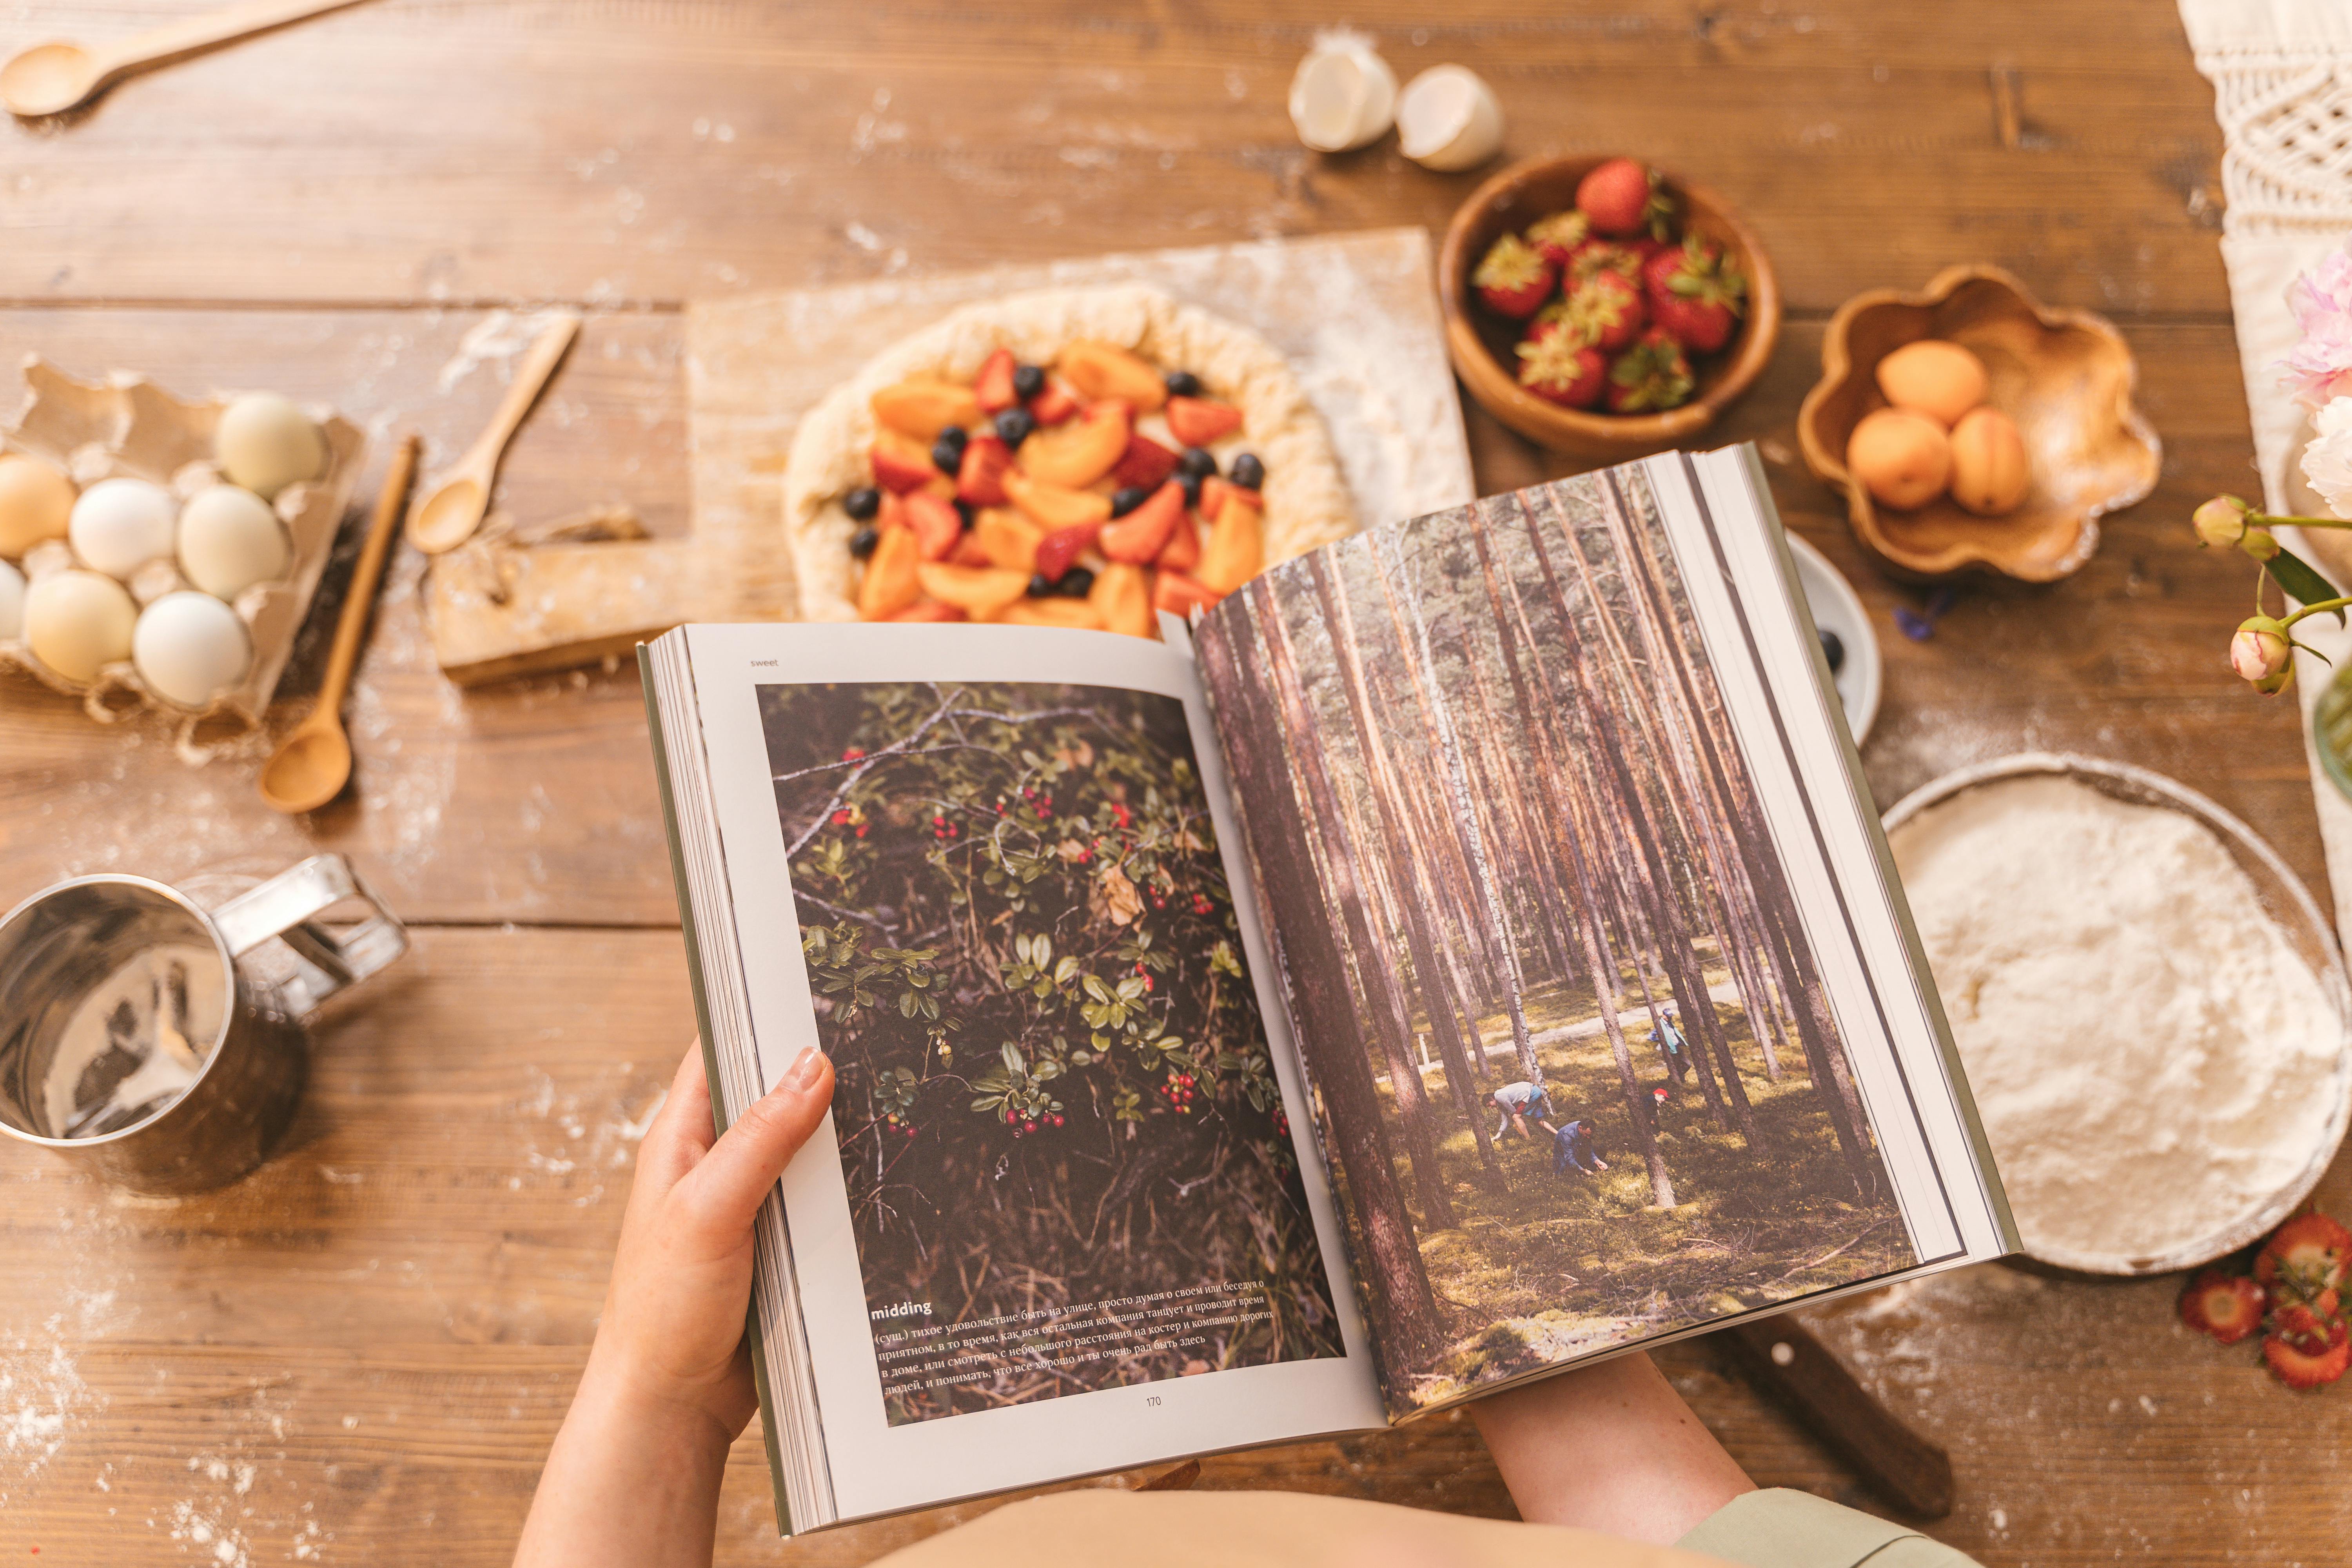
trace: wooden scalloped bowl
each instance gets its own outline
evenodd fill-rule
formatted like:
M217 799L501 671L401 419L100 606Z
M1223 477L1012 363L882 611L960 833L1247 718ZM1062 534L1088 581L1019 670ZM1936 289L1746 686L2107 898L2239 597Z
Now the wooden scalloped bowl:
M1955 266L1939 274L1922 291L1871 290L1844 302L1829 323L1822 343L1823 377L1801 404L1797 430L1807 465L1818 478L1846 493L1853 532L1864 548L1895 576L1929 581L1975 570L2031 582L2056 581L2083 566L2096 550L2099 517L2140 500L2153 489L2160 468L2161 443L2132 402L2137 372L2128 346L2112 323L2086 310L2045 309L2008 272L1988 266ZM1875 385L1875 365L1892 350L1922 338L1942 338L1969 348L1986 364L1990 402L2016 421L2032 460L2032 487L2019 509L2002 517L1979 517L1945 496L1915 511L1882 510L1845 468L1845 447L1856 424L1887 402Z
M1448 226L1438 260L1438 286L1450 359L1474 398L1505 426L1547 447L1618 461L1687 443L1754 384L1769 360L1780 331L1780 305L1776 276L1754 233L1709 190L1664 174L1664 187L1682 203L1687 226L1715 241L1742 268L1748 280L1748 309L1730 343L1694 365L1696 386L1691 402L1661 413L1623 416L1569 409L1537 397L1518 385L1514 368L1515 324L1501 322L1473 301L1468 276L1496 238L1548 215L1572 207L1578 184L1603 156L1537 159L1510 165L1486 181L1461 205Z

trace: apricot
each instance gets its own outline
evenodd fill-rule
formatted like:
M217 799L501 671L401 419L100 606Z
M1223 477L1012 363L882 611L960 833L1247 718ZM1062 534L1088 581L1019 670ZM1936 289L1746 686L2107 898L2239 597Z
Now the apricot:
M1874 410L1856 425L1846 448L1847 466L1856 479L1881 503L1900 510L1916 510L1943 492L1951 470L1951 444L1943 427L1926 415L1900 408Z
M1106 630L1103 611L1089 601L1061 597L1024 598L1007 606L1001 616L1002 621L1013 625L1093 630Z
M1157 412L1165 405L1168 395L1161 374L1142 358L1118 346L1094 340L1076 340L1063 348L1055 366L1080 394L1090 399L1118 398L1128 402L1140 413Z
M884 529L860 584L858 606L861 618L870 621L887 619L915 603L920 593L918 571L921 557L915 534L909 528L896 526Z
M1153 637L1156 627L1148 575L1143 566L1113 562L1101 569L1088 595L1088 603L1101 615L1107 630L1147 637Z
M1948 429L1969 411L1984 402L1989 380L1982 363L1968 349L1947 341L1929 339L1908 343L1882 358L1874 374L1880 389L1891 405L1929 416Z
M1109 497L1087 490L1074 489L1033 479L1017 468L1005 473L1002 480L1009 500L1027 517L1049 531L1108 521L1111 510Z
M1971 512L1990 516L2004 515L2015 509L2025 497L2031 482L2030 464L2024 444L2015 423L1995 407L1980 406L1964 415L1950 434L1950 488L1954 500Z
M1254 492L1234 489L1227 491L1203 546L1193 577L1205 587L1220 595L1233 591L1255 575L1265 564L1262 512Z
M1034 479L1070 489L1083 489L1108 475L1121 460L1129 447L1132 409L1124 400L1110 398L1092 404L1075 420L1056 427L1036 431L1020 447L1016 459L1024 473Z
M1013 569L961 566L946 563L920 563L915 570L922 593L962 610L978 619L995 616L1025 595L1028 575Z
M936 378L914 378L877 391L871 398L871 407L878 424L929 447L947 426L978 425L982 417L977 396L971 388Z

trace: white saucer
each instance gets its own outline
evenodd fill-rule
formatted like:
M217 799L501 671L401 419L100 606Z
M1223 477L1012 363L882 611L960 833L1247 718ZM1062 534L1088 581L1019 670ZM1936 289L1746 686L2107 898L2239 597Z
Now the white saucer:
M1864 606L1845 579L1820 551L1793 531L1785 534L1796 564L1798 579L1817 626L1834 635L1843 645L1845 658L1834 679L1856 748L1864 742L1874 723L1880 703L1883 671L1880 649Z

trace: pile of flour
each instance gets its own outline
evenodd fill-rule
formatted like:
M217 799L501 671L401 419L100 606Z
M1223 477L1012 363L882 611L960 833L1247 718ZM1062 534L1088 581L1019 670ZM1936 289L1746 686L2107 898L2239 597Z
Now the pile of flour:
M2307 1164L2332 1108L2331 1076L2345 1027L2321 985L2259 903L2253 886L2212 833L2182 813L2119 802L2070 779L2044 776L1979 785L1907 822L1891 839L1895 859L2024 1242L2029 1250L2147 1257L2211 1236L2279 1191Z

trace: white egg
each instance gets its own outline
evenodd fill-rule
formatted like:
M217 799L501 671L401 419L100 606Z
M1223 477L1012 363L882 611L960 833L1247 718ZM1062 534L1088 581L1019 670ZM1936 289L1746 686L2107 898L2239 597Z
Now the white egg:
M231 485L215 485L197 493L182 510L178 526L178 552L182 572L194 585L219 598L232 601L249 586L283 576L291 560L291 546L285 529L268 504L251 491Z
M26 588L23 574L15 567L0 561L0 641L15 640L22 635Z
M230 607L209 594L185 591L169 594L151 604L138 618L133 643L133 658L140 676L153 692L170 701L190 709L202 708L242 679L251 665L252 649L246 626Z
M104 479L84 491L72 509L68 535L74 552L84 565L119 579L126 579L146 562L173 554L175 506L172 495L162 486L131 477Z
M254 393L238 395L222 413L215 431L215 454L220 468L229 479L268 500L290 484L320 477L327 466L328 451L320 428L288 399L277 394Z
M138 610L128 591L115 580L91 571L69 570L51 574L32 584L25 597L24 635L37 658L56 673L76 681L92 681L103 666L130 658Z
M76 494L71 481L58 470L36 458L12 454L0 457L0 555L15 559L43 541L65 537Z

